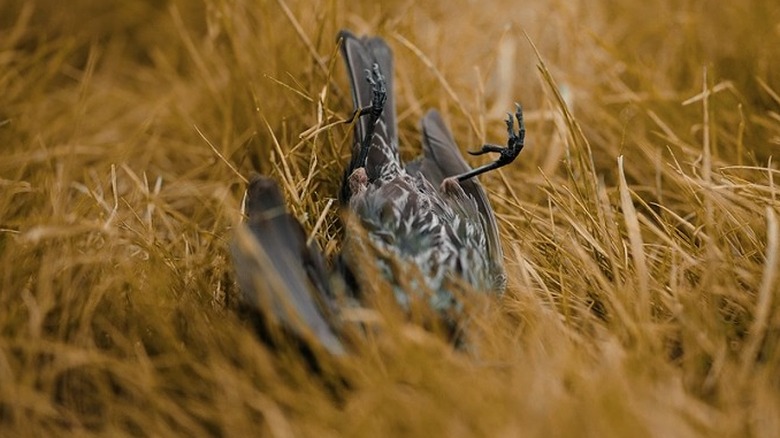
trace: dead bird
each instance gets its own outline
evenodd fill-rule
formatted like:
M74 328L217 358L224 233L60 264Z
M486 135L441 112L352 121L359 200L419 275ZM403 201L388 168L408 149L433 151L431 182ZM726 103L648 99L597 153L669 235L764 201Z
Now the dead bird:
M347 30L339 34L342 55L347 68L357 120L351 158L343 177L340 198L364 228L370 244L376 251L404 261L421 275L424 284L417 284L413 289L427 288L431 293L427 301L435 311L446 312L459 305L448 285L451 280L464 281L477 291L502 293L506 284L502 252L495 216L483 187L475 177L511 163L524 147L525 129L521 107L517 104L515 114L507 114L508 141L506 146L486 145L472 154L499 153L497 161L472 170L465 161L450 132L437 111L431 109L422 120L423 155L406 164L399 157L397 120L393 89L393 54L386 41L377 37L357 37ZM399 273L386 258L377 258L378 269L391 284L397 301L405 306L413 292L402 286ZM354 276L366 261L366 257L350 257L348 251L342 264L346 277ZM513 127L516 119L518 130Z
M451 289L451 281L462 281L477 291L500 294L505 289L506 279L496 219L486 194L476 176L511 163L524 147L525 129L521 106L506 118L508 140L506 146L486 145L472 155L499 153L497 161L472 170L464 160L450 132L437 111L430 110L422 120L423 155L407 164L401 161L398 149L398 132L392 80L393 53L383 39L375 37L358 38L346 30L339 33L341 51L348 71L354 106L355 137L350 160L343 177L339 197L343 204L358 221L375 254L384 253L384 257L363 258L348 249L363 238L347 233L336 271L359 292L355 276L371 262L392 287L397 301L405 307L414 292L403 284L390 259L396 259L414 268L422 280L414 289L431 291L427 301L435 312L449 313L459 305ZM251 314L261 338L272 341L271 333L277 328L306 344L313 341L335 355L342 355L346 349L339 335L338 309L333 300L329 271L318 248L306 245L301 224L286 211L283 198L277 184L268 177L255 176L249 184L245 206L249 220L237 230L232 250L243 306Z

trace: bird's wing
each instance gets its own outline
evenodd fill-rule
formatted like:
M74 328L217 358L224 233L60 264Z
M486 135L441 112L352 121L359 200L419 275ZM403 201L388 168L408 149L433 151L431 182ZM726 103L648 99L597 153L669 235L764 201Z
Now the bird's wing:
M420 172L434 185L439 186L445 178L463 173L471 169L464 159L448 128L436 110L431 110L424 116L422 123L424 156L406 169L415 172ZM494 212L484 189L475 177L459 183L466 194L471 196L475 201L486 230L488 249L495 276L504 278L503 267L503 253L501 247L498 229Z
M257 175L253 178L247 190L246 209L248 217L247 223L239 226L231 249L243 301L246 305L255 310L268 323L277 324L303 338L315 337L332 354L344 354L344 348L328 322L316 296L323 300L327 299L328 291L327 277L321 255L316 248L306 246L304 233L298 221L286 211L282 195L274 180Z

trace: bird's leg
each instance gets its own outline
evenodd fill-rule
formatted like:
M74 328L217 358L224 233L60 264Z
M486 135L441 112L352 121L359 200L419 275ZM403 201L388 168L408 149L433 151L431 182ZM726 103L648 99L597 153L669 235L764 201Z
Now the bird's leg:
M357 117L369 116L369 120L364 136L360 142L360 149L355 168L364 167L365 165L372 138L374 134L375 126L383 111L387 98L386 79L381 73L378 63L374 63L371 70L366 69L367 81L372 86L372 97L370 105L355 110L347 122L350 123Z
M468 151L472 155L480 155L488 153L499 153L498 159L492 163L487 164L464 173L450 177L462 182L486 172L502 167L509 164L514 161L524 146L525 132L525 126L523 118L522 107L516 103L516 108L515 117L518 123L518 132L514 131L514 121L511 114L507 114L506 122L508 134L507 147L489 144L483 145L479 151Z

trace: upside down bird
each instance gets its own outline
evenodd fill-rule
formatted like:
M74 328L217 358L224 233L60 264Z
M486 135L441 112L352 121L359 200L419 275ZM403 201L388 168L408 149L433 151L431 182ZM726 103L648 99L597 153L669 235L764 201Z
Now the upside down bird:
M373 37L358 38L348 31L341 31L342 53L348 71L357 121L351 159L344 175L340 197L364 228L371 246L418 269L425 284L415 285L414 289L426 288L431 292L429 302L434 311L448 311L457 305L448 282L452 280L463 280L476 290L502 292L506 284L499 236L494 213L485 192L475 176L511 163L524 147L525 129L521 107L517 105L514 117L509 113L506 122L509 138L506 146L486 145L472 155L499 153L496 161L473 170L467 165L439 113L432 109L422 119L423 155L407 164L400 160L392 78L393 62L391 50L381 38ZM402 287L399 281L404 274L393 271L392 264L380 258L379 269L392 285L397 299L402 305L408 301L412 292ZM361 260L346 260L347 268L359 269ZM519 126L516 132L514 125L515 118Z
M423 156L405 164L399 156L397 119L393 91L393 55L385 41L377 37L357 37L346 30L339 33L342 55L347 68L354 106L355 135L349 163L344 173L339 198L363 230L352 234L348 226L338 271L359 288L360 270L365 267L366 256L349 248L371 248L375 266L390 285L399 304L406 307L417 291L427 291L426 298L431 308L442 315L460 307L452 291L453 282L464 282L476 291L502 293L506 284L499 234L494 213L477 176L511 163L523 149L525 132L522 110L517 104L515 113L507 115L508 140L506 146L487 144L471 155L496 153L499 157L493 162L472 170L467 164L438 112L431 109L422 120ZM331 353L342 354L345 349L337 337L338 327L326 277L322 272L322 263L311 263L321 258L318 249L302 245L301 226L284 209L280 195L269 178L258 178L249 187L246 204L250 215L250 233L239 233L232 250L244 302L294 336L315 339ZM253 243L240 238L254 235ZM274 194L272 201L263 198ZM272 219L281 215L285 220Z

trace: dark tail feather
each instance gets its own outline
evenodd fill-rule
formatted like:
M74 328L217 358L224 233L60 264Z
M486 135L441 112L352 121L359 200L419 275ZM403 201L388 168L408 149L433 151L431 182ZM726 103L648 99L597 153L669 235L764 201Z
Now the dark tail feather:
M244 305L256 311L266 325L279 327L303 339L315 339L331 353L339 355L346 351L328 322L317 297L323 301L329 298L328 280L321 254L317 248L306 246L304 233L298 221L286 212L282 195L274 180L261 176L255 176L248 187L246 205L248 224L238 227L231 250Z
M350 83L355 110L370 106L372 101L372 87L367 81L367 71L370 71L375 63L379 65L380 71L385 79L385 85L387 92L387 100L376 128L373 145L385 145L391 148L390 154L398 161L396 115L393 85L393 56L391 50L384 40L378 37L365 37L359 38L347 30L342 30L337 37L342 41L341 51L346 67ZM366 134L369 121L369 117L361 117L356 123L355 138L353 142L352 157L345 174L345 186L348 178L356 168L360 145ZM369 159L369 163L376 167L382 164L382 154L372 154L373 159ZM349 193L342 193L343 201L349 197ZM369 175L375 174L374 169L366 169Z
M445 178L464 173L471 169L464 159L448 128L437 111L431 110L425 116L422 121L424 156L419 160L407 166L409 173L420 172L435 186L439 186ZM503 263L503 255L495 216L485 191L476 177L459 183L467 195L472 196L476 202L478 210L484 221L487 237L489 257L493 264L494 275L498 282L504 282ZM500 284L498 288L503 289L504 285Z

